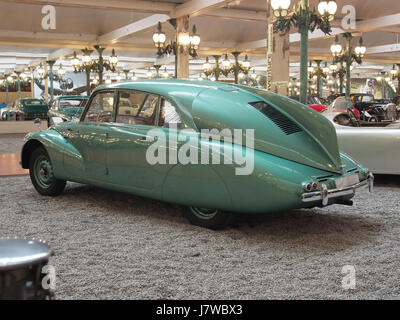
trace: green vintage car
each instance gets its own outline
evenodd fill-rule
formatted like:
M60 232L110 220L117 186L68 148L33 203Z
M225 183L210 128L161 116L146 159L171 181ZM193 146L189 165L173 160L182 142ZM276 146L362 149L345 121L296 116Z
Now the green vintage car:
M329 120L305 105L265 90L217 82L169 79L134 81L99 86L93 93L79 119L61 123L43 131L27 135L22 151L22 167L30 170L30 177L35 188L42 195L55 196L61 194L68 180L179 204L187 207L186 215L193 224L214 229L223 227L230 219L234 212L263 213L336 204L351 205L357 188L369 184L372 191L373 175L349 157L339 152L335 129Z
M63 121L69 121L75 118L79 117L89 98L90 97L84 96L60 96L55 99L50 106L48 113L48 127L55 123L52 119L55 117L60 119Z
M37 118L42 119L47 119L48 107L47 103L43 100L39 99L17 99L7 113L7 119L24 120L32 120Z

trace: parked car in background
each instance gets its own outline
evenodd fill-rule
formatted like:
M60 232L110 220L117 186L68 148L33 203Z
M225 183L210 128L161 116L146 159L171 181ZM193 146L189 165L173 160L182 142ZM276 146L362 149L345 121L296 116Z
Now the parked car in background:
M89 97L85 96L60 96L55 99L50 106L48 113L48 126L54 124L52 118L55 117L61 118L64 121L69 121L74 118L78 118L80 115L87 102Z
M0 120L7 120L7 114L8 108L7 104L0 104Z
M42 119L47 119L48 115L47 116L48 110L48 106L44 100L36 99L17 99L14 103L9 109L7 113L7 119L24 120L32 120L37 118Z
M334 124L337 133L340 150L344 152L361 163L363 166L367 166L371 171L377 174L393 174L400 175L400 121L386 122L370 122L359 120L350 114L347 114L347 120L345 115L336 111L346 109L351 110L352 104L351 99L344 97L338 97L324 113L321 113L325 116Z
M327 108L327 106L322 99L315 95L310 95L312 96L308 96L308 100L307 105L313 109L318 112L322 112L323 110ZM297 95L293 95L295 96L290 96L290 98L296 101L300 101L300 97Z
M214 229L220 228L228 222L233 212L264 213L334 204L351 205L357 188L374 183L372 174L349 157L339 152L334 126L323 116L315 112L311 118L309 108L295 101L262 89L209 81L196 81L169 79L160 80L153 79L102 85L95 89L78 121L62 122L44 131L27 134L21 155L21 166L30 170L31 182L41 195L54 196L61 194L67 181L74 181L179 204L187 207L186 216L193 224ZM186 163L189 149L191 154L190 161ZM236 161L239 155L246 160ZM187 149L189 145L196 147Z

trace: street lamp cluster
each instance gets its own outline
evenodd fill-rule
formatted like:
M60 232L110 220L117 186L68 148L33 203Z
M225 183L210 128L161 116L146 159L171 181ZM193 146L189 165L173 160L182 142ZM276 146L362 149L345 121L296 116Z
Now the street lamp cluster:
M340 63L342 70L339 76L345 75L342 73L345 72L346 77L346 96L350 96L352 63L357 62L358 64L362 64L362 59L366 53L366 48L363 44L363 40L360 36L359 44L353 49L351 43L354 36L350 33L344 33L343 36L346 40L346 46L344 49L339 42L339 37L336 35L335 40L330 49L332 54L334 63ZM346 68L344 72L343 63L346 63ZM342 77L340 77L342 84Z
M233 64L229 58L228 59L228 54L225 54L224 59L220 62L221 55L214 55L215 63L214 65L209 62L209 58L207 56L203 68L204 74L208 77L213 77L218 81L221 74L227 76L231 73L233 73L235 80L235 84L239 83L239 80L243 80L246 76L251 68L251 64L246 54L244 60L240 63L239 58L240 52L231 52L234 57L234 61Z
M319 2L318 7L318 14L315 9L310 11L309 4L309 0L300 0L292 12L289 9L291 4L291 0L271 0L271 6L274 14L277 19L275 26L277 31L286 33L289 32L292 26L297 28L301 35L300 73L300 80L301 84L300 93L300 102L306 104L307 100L308 82L307 68L308 62L308 31L312 32L319 29L326 34L332 32L330 22L334 19L337 9L336 1L332 0L328 1L324 0Z

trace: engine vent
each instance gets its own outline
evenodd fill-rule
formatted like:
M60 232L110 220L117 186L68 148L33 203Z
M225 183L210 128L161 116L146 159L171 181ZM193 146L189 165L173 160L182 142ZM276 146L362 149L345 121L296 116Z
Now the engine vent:
M304 131L297 125L297 124L280 112L271 106L264 102L253 102L255 103L250 103L251 105L261 112L277 125L286 135L289 135Z

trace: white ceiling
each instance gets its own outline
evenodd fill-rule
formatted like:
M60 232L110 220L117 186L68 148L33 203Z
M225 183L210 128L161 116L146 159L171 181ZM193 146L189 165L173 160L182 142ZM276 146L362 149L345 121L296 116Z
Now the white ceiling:
M206 0L159 0L155 1L131 0L46 0L12 0L4 1L0 0L0 73L9 72L14 69L21 69L30 65L36 65L50 57L62 57L56 62L68 67L70 58L62 56L94 44L100 36L156 14L166 14L171 15L196 3L207 4ZM267 12L267 0L238 0L223 1L209 0L214 3L220 2L219 6L193 12L190 22L191 27L195 23L202 40L198 59L192 59L190 66L191 74L195 75L201 72L205 56L212 54L228 53L238 46L266 38ZM391 21L382 17L400 13L400 0L337 0L339 10L334 23L334 27L341 27L342 9L344 5L352 5L356 8L357 18L367 50L364 66L355 69L355 74L373 74L383 68L390 69L393 63L399 62L400 45L396 46L399 42L400 26L400 18L382 28L382 21ZM105 53L106 57L114 47L120 59L119 69L129 69L144 74L145 70L156 62L156 51L152 42L152 35L156 29L155 25L108 44ZM331 60L329 49L333 41L333 37L325 38L310 39L310 59L319 59ZM265 48L244 45L252 63L256 68L257 72L262 73L265 69ZM56 30L43 30L41 26L43 15L41 11L44 4L53 4L56 9ZM295 76L298 71L299 42L292 42L290 47L291 57L291 75ZM172 27L166 22L162 25L168 39L172 39L174 32ZM172 72L173 59L161 62ZM319 0L310 0L311 6L316 6ZM368 48L374 48L374 53L368 54Z

